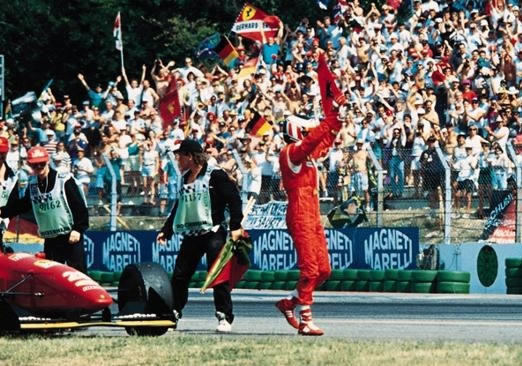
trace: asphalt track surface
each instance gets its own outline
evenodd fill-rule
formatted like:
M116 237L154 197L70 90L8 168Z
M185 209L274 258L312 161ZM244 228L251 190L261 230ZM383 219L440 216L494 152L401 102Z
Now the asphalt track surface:
M522 343L522 296L512 295L472 295L428 294L400 294L337 292L316 292L313 312L315 323L325 330L325 336L355 340L405 340L479 342ZM288 292L265 290L234 290L233 295L235 319L231 336L296 336L295 330L289 326L274 305L276 301L285 296ZM171 331L164 336L174 336L178 333L191 334L214 334L217 321L214 315L213 299L211 290L203 295L196 290L190 289L189 300L176 331ZM88 335L101 334L108 336L126 336L125 330L116 328L90 328L79 333Z

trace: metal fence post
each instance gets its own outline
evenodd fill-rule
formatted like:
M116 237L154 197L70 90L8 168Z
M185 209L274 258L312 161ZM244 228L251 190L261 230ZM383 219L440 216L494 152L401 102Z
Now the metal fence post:
M117 188L116 175L108 157L104 154L101 154L106 166L109 171L111 175L111 197L110 220L110 231L116 231L117 229L116 221L117 215Z
M515 165L516 173L516 208L515 231L515 243L522 243L522 168L520 162L518 161L516 153L511 142L506 145L509 154L511 158Z
M451 170L448 164L445 156L439 146L436 146L436 151L439 158L444 168L445 174L445 186L444 209L444 244L451 244L451 207L452 203L451 184Z
M371 159L373 164L377 171L377 192L376 225L379 227L383 226L384 197L384 193L383 182L384 176L382 167L380 163L376 157L371 147L372 146L367 146L367 152Z

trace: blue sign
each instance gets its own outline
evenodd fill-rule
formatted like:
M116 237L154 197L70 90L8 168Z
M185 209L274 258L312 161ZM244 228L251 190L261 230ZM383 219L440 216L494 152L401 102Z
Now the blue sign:
M346 229L326 229L325 233L327 240L331 266L335 269L355 268L360 269L411 269L416 267L415 259L419 249L419 228L348 228ZM90 231L86 233L84 242L88 269L92 270L111 271L122 271L125 266L131 263L152 262L160 263L167 272L173 272L174 266L181 243L181 236L174 236L164 245L159 245L155 239L158 232L150 231L127 231L105 232ZM297 268L297 259L292 239L286 229L248 230L254 246L250 254L251 269L272 270L284 270ZM204 256L197 269L202 270L208 267Z

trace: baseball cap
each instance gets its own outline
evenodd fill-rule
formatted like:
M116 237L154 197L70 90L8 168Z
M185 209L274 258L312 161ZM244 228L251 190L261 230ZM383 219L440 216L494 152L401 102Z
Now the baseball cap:
M179 146L180 147L173 152L176 153L199 153L203 152L202 145L201 147L200 143L195 140L191 139L184 139Z
M29 164L48 162L49 158L48 153L46 149L40 146L35 146L28 151L27 156L27 160Z

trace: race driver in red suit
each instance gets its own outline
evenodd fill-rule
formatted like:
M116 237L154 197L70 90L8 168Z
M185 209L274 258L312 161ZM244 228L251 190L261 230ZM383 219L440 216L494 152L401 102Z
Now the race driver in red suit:
M288 118L285 124L284 137L287 145L282 149L279 160L283 185L288 197L288 205L286 217L286 223L297 253L297 264L300 271L300 275L296 289L289 298L283 299L276 303L276 307L283 313L289 324L298 330L298 334L315 336L322 335L323 331L312 322L311 304L313 303L313 290L328 278L331 272L325 235L320 216L318 189L318 177L315 160L326 155L333 143L341 126L336 114L329 114L318 126L313 128L304 137L301 127ZM294 312L296 306L300 307L300 322L296 318Z

